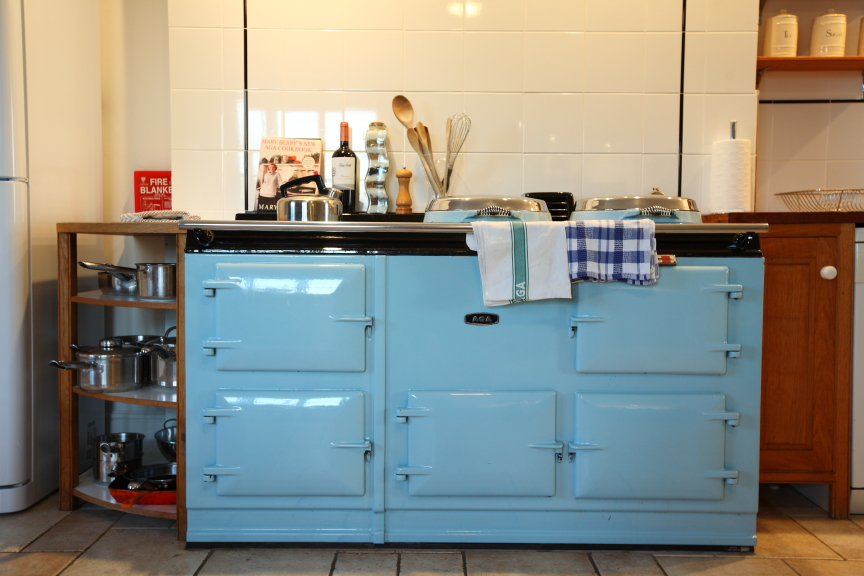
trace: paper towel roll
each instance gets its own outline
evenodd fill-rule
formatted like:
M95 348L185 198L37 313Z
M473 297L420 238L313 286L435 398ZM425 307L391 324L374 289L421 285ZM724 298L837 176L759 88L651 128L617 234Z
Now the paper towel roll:
M753 197L751 187L751 141L741 139L717 141L713 144L711 166L710 187L708 199L709 213L745 212L751 211Z

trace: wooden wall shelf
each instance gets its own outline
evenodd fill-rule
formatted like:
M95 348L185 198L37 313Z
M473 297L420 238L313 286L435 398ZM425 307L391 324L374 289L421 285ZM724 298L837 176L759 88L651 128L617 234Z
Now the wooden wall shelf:
M101 393L86 391L74 385L73 392L76 394L106 401L169 408L175 408L177 401L177 393L175 389L160 389L145 387L135 390L117 393Z
M812 57L808 56L794 57L763 57L757 57L757 71L864 71L864 56L828 57Z

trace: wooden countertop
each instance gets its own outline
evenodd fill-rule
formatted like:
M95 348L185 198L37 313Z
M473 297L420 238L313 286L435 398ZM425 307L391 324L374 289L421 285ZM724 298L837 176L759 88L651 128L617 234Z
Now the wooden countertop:
M780 224L801 224L812 223L816 224L835 223L864 223L864 212L739 212L735 213L702 214L703 222L710 223L757 223Z
M187 232L179 228L178 221L162 221L156 222L96 222L74 223L57 223L57 233L88 234L125 235L158 234L183 234Z

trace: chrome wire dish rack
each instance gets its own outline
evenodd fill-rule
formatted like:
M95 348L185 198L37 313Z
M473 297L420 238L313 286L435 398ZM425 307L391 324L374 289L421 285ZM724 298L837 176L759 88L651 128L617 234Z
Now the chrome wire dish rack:
M864 211L864 189L816 189L811 190L778 193L774 195L780 197L791 211L796 212L839 212Z

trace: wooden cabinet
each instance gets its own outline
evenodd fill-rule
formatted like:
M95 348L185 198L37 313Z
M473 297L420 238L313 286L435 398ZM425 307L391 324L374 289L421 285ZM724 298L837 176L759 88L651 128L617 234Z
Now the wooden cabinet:
M825 484L829 486L829 512L832 518L847 518L849 513L851 406L851 355L854 269L854 214L848 212L845 217L837 214L752 213L705 216L706 221L769 222L770 232L760 236L765 259L765 286L763 334L760 478L762 483ZM823 269L830 276L828 267L836 267L837 275L832 279L822 277Z
M61 223L57 225L58 241L58 355L60 360L73 361L75 356L69 345L78 342L78 305L112 306L157 309L175 309L177 313L177 349L182 350L185 331L183 313L183 269L185 242L185 233L174 223ZM171 391L143 388L129 392L107 394L87 392L75 385L77 372L62 370L58 371L59 401L59 456L60 468L59 489L61 510L72 510L81 499L120 511L121 505L112 499L106 487L95 485L90 469L78 475L78 397L82 395L109 401L177 409L178 440L177 445L177 506L136 506L122 511L142 515L177 519L178 539L185 539L185 454L184 387L185 363L181 353L177 358L178 384L176 391ZM174 242L177 266L177 301L155 302L141 301L134 297L106 295L98 291L77 293L77 239L79 234L139 236L170 236Z

